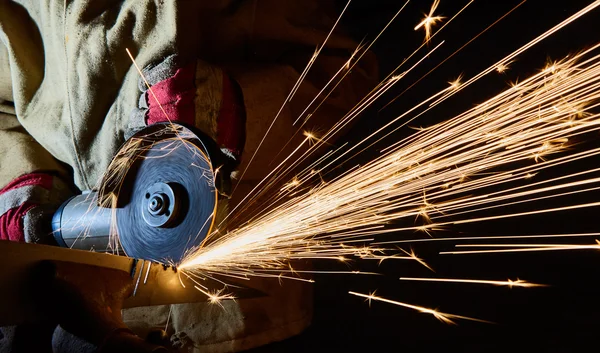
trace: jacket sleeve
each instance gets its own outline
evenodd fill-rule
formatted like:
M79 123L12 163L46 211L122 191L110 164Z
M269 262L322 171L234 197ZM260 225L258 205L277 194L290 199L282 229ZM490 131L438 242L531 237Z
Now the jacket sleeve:
M12 88L6 50L4 46L0 43L0 239L5 240L52 243L52 237L50 233L50 219L52 212L70 193L66 184L62 181L65 172L58 162L31 137L19 123L14 113L14 107L12 103Z

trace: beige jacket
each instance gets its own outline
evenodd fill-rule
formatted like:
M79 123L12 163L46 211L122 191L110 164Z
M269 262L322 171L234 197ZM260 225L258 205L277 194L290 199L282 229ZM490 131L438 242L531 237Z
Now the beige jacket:
M225 69L242 87L247 118L245 148L240 169L244 169L275 115L318 45L322 42L337 17L329 1L229 0L134 1L100 0L0 0L0 188L21 175L35 171L53 171L74 182L81 191L93 188L131 128L131 116L139 101L138 74L125 52L128 47L141 67L175 53L183 57L199 59L196 104L196 124L205 130L214 125L220 102L221 81L215 73ZM299 282L261 281L260 287L270 295L266 298L224 302L224 308L204 303L133 309L124 313L125 321L140 332L152 327L164 327L171 309L169 333L184 342L182 351L222 352L242 350L285 338L300 332L309 324L311 317L311 287ZM342 35L334 35L291 102L287 104L234 196L234 202L268 173L274 151L279 151L295 132L292 123L332 75L347 61L357 44ZM308 128L326 129L356 103L372 86L376 76L374 58L367 56L312 118ZM204 131L213 136L216 131Z

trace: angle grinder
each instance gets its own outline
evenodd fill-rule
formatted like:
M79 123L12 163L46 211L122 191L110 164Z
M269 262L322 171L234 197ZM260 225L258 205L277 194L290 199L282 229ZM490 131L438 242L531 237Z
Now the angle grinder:
M231 159L220 150L215 141L200 132L179 124L161 123L146 127L128 139L115 156L97 189L76 196L65 202L54 215L52 222L54 236L59 245L76 249L118 253L131 257L166 263L178 263L190 249L200 246L211 232L215 219L219 194L226 194Z

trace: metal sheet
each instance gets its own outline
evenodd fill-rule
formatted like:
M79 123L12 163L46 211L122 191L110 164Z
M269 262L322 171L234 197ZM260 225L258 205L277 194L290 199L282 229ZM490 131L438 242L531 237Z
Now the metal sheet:
M194 283L184 275L181 276L171 268L155 263L114 255L35 244L19 243L0 240L0 326L12 325L39 319L39 313L35 311L34 299L44 295L43 293L28 293L28 284L31 279L34 266L44 260L56 260L70 262L75 266L79 264L93 265L101 267L120 270L132 275L132 280L137 288L134 294L123 303L125 308L130 307L207 301L207 297L199 291L194 288ZM237 298L242 299L263 296L262 292L249 288L245 282L241 288L231 287L231 293ZM222 284L216 281L203 280L201 284L211 289L216 290L222 288ZM90 281L95 280L91 274Z

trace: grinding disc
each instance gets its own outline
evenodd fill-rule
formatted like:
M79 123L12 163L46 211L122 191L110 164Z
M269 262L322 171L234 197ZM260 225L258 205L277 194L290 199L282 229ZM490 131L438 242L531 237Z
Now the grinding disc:
M153 143L145 153L137 157L127 174L128 181L121 191L129 199L117 212L116 217L119 240L127 256L162 262L178 263L190 248L198 246L210 232L213 225L217 202L217 191L214 184L214 173L208 156L196 145L185 139L169 137Z

